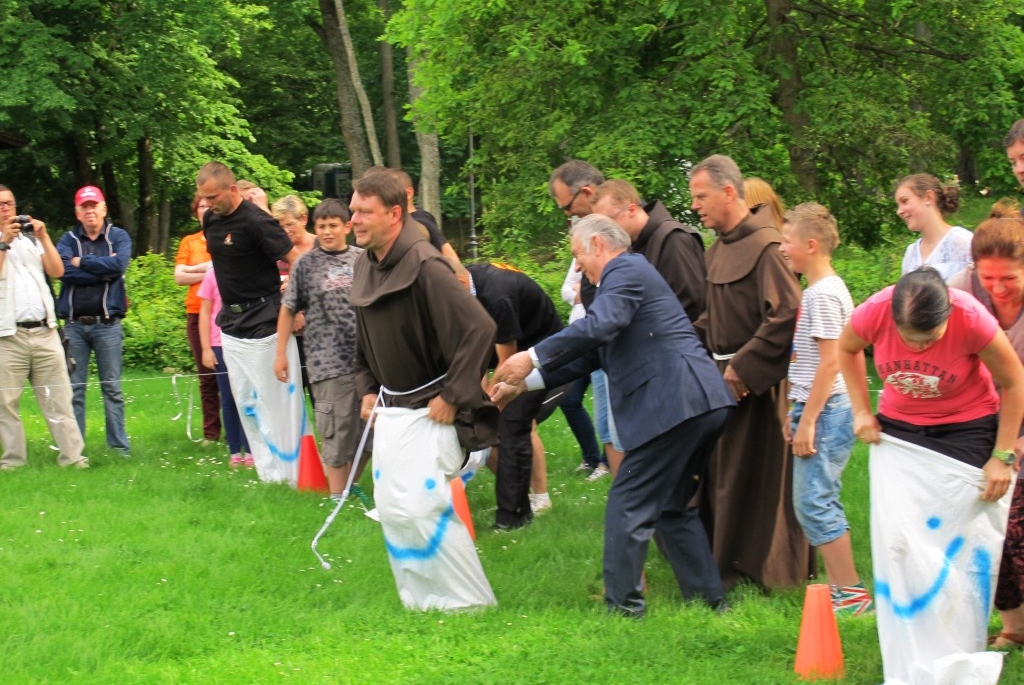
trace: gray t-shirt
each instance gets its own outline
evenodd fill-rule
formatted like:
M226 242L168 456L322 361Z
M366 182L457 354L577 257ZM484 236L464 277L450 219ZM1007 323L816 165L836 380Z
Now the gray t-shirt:
M301 256L293 265L282 303L294 311L304 311L306 320L304 342L308 377L312 383L353 373L356 341L356 315L349 298L354 272L354 264L364 249L352 245L340 252L328 252L317 246Z

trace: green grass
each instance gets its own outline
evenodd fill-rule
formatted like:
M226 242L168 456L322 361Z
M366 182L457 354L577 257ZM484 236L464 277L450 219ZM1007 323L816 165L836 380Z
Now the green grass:
M594 683L781 684L798 682L792 672L804 594L800 589L767 594L745 586L730 593L733 610L724 616L682 602L667 563L652 551L648 561L649 613L640 623L607 615L599 600L602 521L608 481L589 484L568 473L578 462L578 451L559 413L543 426L554 509L525 530L503 535L492 534L493 477L483 473L468 485L482 561L500 603L497 609L475 614L411 613L401 608L387 562L380 528L350 505L320 544L335 568L321 571L308 545L330 509L320 496L256 482L251 472L230 472L223 445L202 447L187 440L169 378L130 373L125 384L133 458L127 461L103 448L101 400L93 389L87 449L95 468L85 471L60 471L33 403L26 394L24 415L31 437L29 466L0 476L0 627L0 670L3 683L360 683ZM883 679L873 617L840 622L849 685L874 685ZM852 522L859 569L869 579L866 451L859 446L847 472L845 496ZM1013 654L1004 670L1003 683L1024 683L1024 660Z

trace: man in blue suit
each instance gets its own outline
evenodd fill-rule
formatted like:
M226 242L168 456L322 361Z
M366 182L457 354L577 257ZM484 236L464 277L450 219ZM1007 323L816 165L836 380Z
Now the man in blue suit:
M528 389L557 386L601 367L608 375L612 410L626 454L610 490L606 512L603 568L607 608L637 618L645 614L641 575L650 537L657 531L682 593L686 599L703 599L716 609L725 607L725 592L696 508L688 505L735 400L701 344L672 289L642 255L629 254L630 238L612 219L594 213L577 223L571 234L573 256L588 279L599 284L596 297L586 317L523 352L513 355L496 371L491 391L492 401L501 406Z

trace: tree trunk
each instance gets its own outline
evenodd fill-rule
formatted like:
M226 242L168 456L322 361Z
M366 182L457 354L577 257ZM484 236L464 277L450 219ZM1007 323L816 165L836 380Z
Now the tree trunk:
M385 40L381 40L380 45L382 104L385 132L387 166L398 169L402 167L395 98L394 67L393 50L392 45ZM390 13L388 0L378 0L378 5L386 24L390 17Z
M136 231L136 227L134 215L134 207L128 202L123 200L118 190L117 179L113 161L109 160L102 163L101 168L104 195L108 209L108 218L116 225L126 230L133 237L133 251L138 249L134 243Z
M431 213L436 217L440 229L442 220L440 200L440 160L438 135L434 132L425 131L421 121L414 114L413 123L420 152L421 166L419 196L419 206ZM410 103L414 105L422 93L422 89L414 81L417 63L410 48L408 53L407 68Z
M367 144L367 140L359 114L357 96L352 81L346 53L333 0L319 0L323 25L313 27L324 43L331 58L337 81L337 96L341 121L341 130L354 177L358 178L373 164Z
M151 138L147 135L137 140L138 172L138 227L133 245L135 255L145 254L152 249L151 240L155 233L155 215L153 203L153 170L154 164Z
M355 53L342 0L334 0L337 21L348 63L351 79L362 114L362 118L374 165L380 166L384 164L376 134L375 125L368 98L362 83Z
M87 145L84 139L76 133L72 133L68 135L70 146L74 153L74 157L76 188L95 183L91 160Z
M157 233L154 250L157 254L167 255L167 251L169 246L169 240L171 217L171 205L169 199L165 198L161 200L157 223Z
M808 116L800 107L800 96L803 89L802 75L799 62L795 27L789 22L789 14L792 9L792 0L765 0L767 19L771 32L770 50L771 54L770 62L777 78L777 103L789 130L790 140L788 147L791 168L795 177L806 194L816 197L818 185L814 151L806 142L806 130L810 122Z

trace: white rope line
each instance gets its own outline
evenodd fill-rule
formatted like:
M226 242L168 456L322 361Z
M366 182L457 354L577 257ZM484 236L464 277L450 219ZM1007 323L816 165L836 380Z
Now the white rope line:
M377 394L375 402L368 417L351 466L345 487L339 499L314 537L311 543L311 549L324 570L329 570L333 567L321 554L318 549L318 545L321 539L331 526L343 507L347 500L365 450L367 439L372 428L377 409L386 407L384 400L384 395L400 396L409 395L425 389L443 380L447 374L442 374L441 376L417 388L403 392L395 392L381 385Z

